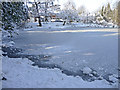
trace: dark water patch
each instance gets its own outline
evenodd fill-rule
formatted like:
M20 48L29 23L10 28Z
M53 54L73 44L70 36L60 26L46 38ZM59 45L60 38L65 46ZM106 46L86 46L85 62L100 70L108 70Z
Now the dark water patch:
M35 62L36 60L40 60L49 61L49 59L52 57L48 55L26 55L26 59L27 57L30 61L31 60Z
M91 73L93 75L91 76L88 74L84 74L82 70L76 71L77 72L73 71L67 70L63 68L59 65L48 63L46 63L42 61L38 60L34 60L33 62L35 62L31 65L36 66L38 66L40 68L46 68L50 69L59 68L63 74L65 74L69 76L75 76L73 77L78 76L80 76L83 80L91 82L92 81L96 80L100 80L99 77L99 75L97 74L95 75ZM93 71L94 71L94 70L93 69Z
M31 55L25 54L22 52L26 50L24 50L19 48L11 47L2 47L2 51L5 52L1 55L6 56L8 56L10 58L27 58L32 61L34 62L38 60L46 61L50 61L48 60L53 56L47 55Z
M103 76L104 79L111 83L115 83L109 79L109 75L110 76L114 74L107 74Z
M13 47L7 47L3 46L2 49L2 51L8 53L9 54L13 54L17 53L22 52L22 49Z

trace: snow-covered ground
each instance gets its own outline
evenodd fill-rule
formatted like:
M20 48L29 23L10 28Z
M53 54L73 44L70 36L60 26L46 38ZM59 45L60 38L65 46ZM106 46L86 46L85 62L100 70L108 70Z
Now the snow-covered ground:
M82 80L82 78L78 76L74 77L72 76L68 76L64 74L61 73L61 70L57 69L45 69L36 67L31 65L34 62L32 62L27 59L16 59L5 57L4 56L2 61L3 69L3 76L7 78L8 79L2 82L2 87L5 88L116 88L118 86L117 83L110 85L107 81L103 79L104 80L96 80L92 82L89 82Z
M73 30L77 28L111 28L114 26L107 26L95 24L91 24L79 23L75 23L75 22L71 24L67 24L63 26L63 22L51 22L43 23L42 21L42 27L40 27L38 26L38 22L33 22L35 23L31 22L30 22L26 24L26 29L24 29L25 31L28 30L26 31L37 29L42 30L46 30L44 31L48 30L52 30L50 29L54 30L52 29L60 30L64 29L62 30L68 29L72 29ZM117 26L114 27L117 28Z
M78 72L79 70L83 70L83 73L87 74L91 73L91 69L95 70L99 75L103 76L108 74L112 74L112 76L109 76L108 79L114 82L112 85L107 81L105 79L92 81L93 82L84 81L81 77L77 76L75 77L71 75L72 76L67 76L66 74L62 73L61 69L57 68L51 69L43 68L39 68L36 66L31 66L32 62L27 59L15 58L17 59L5 57L2 58L3 72L3 76L7 78L7 80L3 81L3 88L7 87L10 88L17 87L24 88L22 87L33 88L48 88L46 87L55 88L66 88L64 87L71 88L69 87L76 88L111 88L118 87L117 83L116 76L118 73L117 69L118 69L118 37L118 30L116 29L104 28L86 28L86 25L83 29L80 25L70 25L62 26L62 23L55 23L57 22L53 23L43 24L43 27L36 27L37 23L29 23L32 28L28 28L23 30L24 31L19 31L20 35L13 38L11 39L14 41L6 42L5 46L13 46L15 43L15 47L18 47L26 50L22 53L30 55L41 55L41 54L53 56L46 62L44 63L49 64L53 64L58 65L63 69L65 69L69 71L74 71Z
M35 23L31 22L29 23L27 23L26 26L28 28L24 29L25 31L28 30L39 29L43 30L41 29L46 29L47 30L53 28L51 29L55 28L53 29L58 28L56 29L60 28L59 29L70 27L72 25L67 25L63 26L62 24L64 23L60 22L52 22L42 23L42 27L40 27L38 26L38 22L33 22Z

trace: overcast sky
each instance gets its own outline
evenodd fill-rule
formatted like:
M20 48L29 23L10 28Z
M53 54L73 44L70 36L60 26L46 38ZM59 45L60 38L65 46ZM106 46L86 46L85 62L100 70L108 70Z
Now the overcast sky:
M106 5L109 1L113 7L114 3L119 0L72 0L73 2L75 2L76 6L77 9L78 7L82 6L82 5L85 6L88 11L92 12L95 11L103 6L102 5ZM61 7L63 7L63 4L69 0L57 0L59 4L61 4ZM71 0L70 0L71 1Z

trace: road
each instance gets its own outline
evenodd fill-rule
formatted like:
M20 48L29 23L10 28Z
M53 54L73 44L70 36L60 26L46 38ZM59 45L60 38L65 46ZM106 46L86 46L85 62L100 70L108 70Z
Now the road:
M64 68L71 71L78 71L81 69L82 69L87 66L95 70L100 74L107 74L111 73L113 74L117 74L118 62L118 40L117 29L108 29L95 29L73 30L69 30L55 31L57 30L51 31L46 31L42 30L42 31L38 29L36 30L33 29L32 31L21 31L19 36L15 37L14 40L16 44L14 45L17 47L19 47L25 49L25 53L38 55L39 54L51 55L53 57L47 62L52 63L59 65Z

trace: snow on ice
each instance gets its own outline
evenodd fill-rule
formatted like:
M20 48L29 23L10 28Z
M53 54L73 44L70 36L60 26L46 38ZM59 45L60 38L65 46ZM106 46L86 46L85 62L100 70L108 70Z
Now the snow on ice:
M83 67L83 73L85 74L89 74L93 71L88 67L85 67L84 69Z
M118 80L114 75L110 75L109 78L110 81L114 82L118 82Z
M111 85L105 80L96 80L92 82L88 82L83 80L82 78L78 76L74 77L72 76L68 76L64 74L61 73L61 70L57 69L45 69L36 67L31 65L33 63L27 59L16 58L16 59L5 57L4 56L2 61L4 77L8 79L7 80L3 80L2 85L3 88L35 88L113 88L117 87L117 84ZM84 72L89 73L91 72L91 69L87 67L88 68L85 68Z

